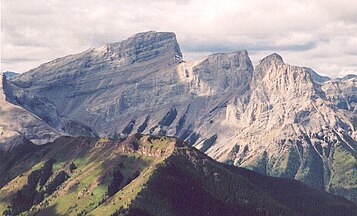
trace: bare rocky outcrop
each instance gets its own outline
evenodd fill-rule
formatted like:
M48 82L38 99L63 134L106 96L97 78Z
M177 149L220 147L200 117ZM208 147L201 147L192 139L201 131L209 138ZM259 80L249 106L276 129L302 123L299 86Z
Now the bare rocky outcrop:
M59 136L59 132L50 126L43 120L19 106L17 106L9 102L10 98L6 95L12 95L8 87L7 81L3 73L0 73L0 150L9 150L17 145L25 142L30 141L36 144L43 144L52 141Z
M275 53L262 60L255 69L252 82L249 102L244 109L231 103L227 108L226 121L239 132L224 144L214 146L206 152L219 160L250 168L268 175L288 177L300 180L313 187L330 191L337 191L334 189L348 187L351 192L348 198L356 200L355 194L357 189L355 173L357 151L356 134L356 129L353 122L356 117L353 106L353 100L349 100L347 109L336 106L332 95L347 98L344 94L349 95L356 88L355 81L349 79L349 84L338 82L342 85L349 85L349 89L338 92L326 91L335 81L328 81L323 85L313 82L311 75L303 68L285 64L280 56ZM340 169L350 170L342 178ZM338 160L349 160L348 164L340 161ZM344 163L344 168L340 167Z
M240 103L245 103L248 90L253 71L253 67L246 51L242 51L226 54L215 54L199 61L187 63L182 60L182 56L174 33L148 32L138 34L122 42L109 44L99 48L94 48L78 54L64 57L42 65L28 72L12 78L9 84L15 102L44 119L51 125L69 134L76 135L85 132L89 134L113 137L120 133L135 132L173 135L191 137L192 143L200 137L206 137L206 131L193 131L206 122L212 122L216 117L218 122L225 113L225 107L229 99L233 97Z

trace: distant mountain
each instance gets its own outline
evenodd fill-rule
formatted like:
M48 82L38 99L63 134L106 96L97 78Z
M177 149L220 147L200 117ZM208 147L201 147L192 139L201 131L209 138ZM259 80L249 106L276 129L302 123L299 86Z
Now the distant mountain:
M54 60L10 79L7 83L7 101L32 113L60 133L75 136L122 138L134 133L175 136L219 161L251 169L266 175L296 179L310 186L344 196L357 202L357 78L328 80L310 69L286 64L278 54L272 54L264 58L254 68L246 51L212 54L198 61L185 62L174 33L151 31L135 35L121 42L109 44L79 53ZM28 133L21 132L25 138Z
M347 75L346 75L342 78L340 79L345 80L357 78L357 75L355 74L349 74Z
M310 73L312 80L317 83L323 83L327 81L331 80L331 78L326 76L322 76L320 75L316 72L310 68L304 67L302 68L309 73Z
M8 71L7 71L3 73L6 77L7 78L11 78L18 75L19 73Z
M357 215L357 205L343 198L310 188L294 180L282 179L269 177L244 169L218 163L197 150L174 138L143 135L136 134L123 141L77 137L79 138L62 137L52 143L40 146L29 144L18 146L12 151L17 152L18 158L8 154L3 155L0 159L2 178L0 193L0 211L7 215L17 215L21 213L27 215L189 215L340 215Z

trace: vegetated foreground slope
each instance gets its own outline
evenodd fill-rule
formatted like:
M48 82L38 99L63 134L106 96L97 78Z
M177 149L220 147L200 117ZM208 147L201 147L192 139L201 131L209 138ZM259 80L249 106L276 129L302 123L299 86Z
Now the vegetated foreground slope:
M27 143L13 149L10 154L1 153L1 173L0 210L5 215L16 215L20 214L31 215L338 215L356 215L357 206L344 198L329 194L325 192L310 188L294 180L267 177L249 170L219 163L193 148L187 146L182 142L170 137L160 137L136 134L123 141L118 141L105 139L61 137L52 143L40 146ZM16 159L11 156L15 154L19 155Z
M143 138L139 141L136 137L132 137L122 142L104 139L62 137L51 143L40 146L30 144L18 146L9 153L2 153L1 160L1 174L0 209L10 215L16 215L21 212L25 212L30 215L34 214L41 215L75 215L88 213L107 201L113 208L104 210L101 215L108 215L120 206L127 207L140 189L155 167L155 164L165 159L173 150L175 143L175 139L165 137L152 140ZM121 200L112 206L110 197L116 194L120 189ZM16 158L11 157L17 154Z

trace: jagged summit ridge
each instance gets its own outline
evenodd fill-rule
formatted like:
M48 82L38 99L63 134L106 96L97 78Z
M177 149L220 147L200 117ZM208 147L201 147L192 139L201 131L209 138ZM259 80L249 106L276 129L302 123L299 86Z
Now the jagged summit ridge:
M161 59L164 61L168 61L170 62L174 60L180 61L182 58L182 54L176 38L175 34L171 32L160 32L151 31L147 32L139 33L121 42L111 43L98 48L92 49L93 55L99 54L103 55L111 60L118 59L120 64L131 64L137 62L144 62L156 58L165 56L169 59Z
M174 33L164 32L152 32L139 33L121 42L108 44L98 48L93 48L78 54L71 55L60 58L41 65L13 79L15 84L26 88L38 85L37 79L40 82L44 81L51 82L59 82L68 81L68 78L77 79L88 75L101 74L102 68L106 68L108 67L112 70L120 68L119 70L131 65L140 63L151 68L153 63L159 64L163 62L171 65L182 61L182 55ZM93 74L83 72L90 70ZM56 71L52 70L54 68L61 69ZM106 75L106 71L102 73ZM17 82L17 80L21 80L21 82Z
M164 54L161 52L169 52L175 55L172 57L178 57L182 58L182 54L178 43L176 37L175 33L171 32L162 32L148 31L150 32L139 33L133 36L122 42L112 43L114 44L108 44L118 49L116 50L124 50L128 53L137 55L138 59L142 60L146 58L145 52L154 50L154 54L157 56Z

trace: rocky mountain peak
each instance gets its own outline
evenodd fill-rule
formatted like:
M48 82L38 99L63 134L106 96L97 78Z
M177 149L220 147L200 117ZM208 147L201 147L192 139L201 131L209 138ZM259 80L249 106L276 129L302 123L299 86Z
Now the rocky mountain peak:
M285 88L291 85L301 88L301 85L312 87L313 85L312 75L309 71L304 68L290 65L285 63L280 55L274 53L262 59L256 67L254 77L256 83L262 81L269 85L273 85L277 86L278 85Z
M356 78L357 78L357 75L355 74L348 74L346 75L342 78L340 79L345 80Z
M207 59L209 61L213 61L218 64L226 63L226 62L230 61L230 64L235 66L239 66L242 64L247 64L251 65L248 67L252 67L252 63L251 62L247 51L245 50L240 50L242 51L237 51L229 53L215 53L208 56ZM228 67L228 64L227 66L224 67Z
M10 78L18 75L18 73L10 71L6 71L4 72L3 73L5 77L6 75L6 78Z
M150 31L148 32L138 33L124 41L110 44L108 44L95 50L98 50L96 51L105 49L105 51L109 51L113 53L112 57L126 58L130 59L130 63L138 61L146 61L158 57L163 56L167 56L175 60L182 60L182 54L178 43L176 37L175 33L171 32L160 32Z
M278 54L276 53L272 53L274 54L271 54L267 56L261 60L260 59L260 64L275 64L279 65L284 64L283 58Z
M230 90L239 89L245 89L250 82L254 69L250 59L246 50L229 53L221 53L213 54L207 57L202 63L193 68L206 83L210 83L212 89L217 89L216 92L221 92L229 88Z
M141 45L147 45L148 40L149 41L155 43L155 42L160 43L160 42L165 43L169 48L171 45L178 50L176 50L180 56L182 56L176 37L175 33L171 32L165 32L147 31L149 32L144 32L136 34L130 37L126 40L118 43L132 43L140 46Z
M152 31L137 34L123 41L114 43L110 43L100 47L90 49L81 53L67 56L53 60L18 76L14 77L13 81L17 86L26 87L41 85L45 82L50 83L54 82L61 86L64 83L70 83L81 77L98 76L102 76L113 71L117 71L118 69L125 70L126 67L130 67L134 64L141 67L143 65L153 67L153 65L163 65L170 66L178 64L183 61L181 52L175 34L170 32L157 32Z
M253 85L257 85L257 83L263 80L266 75L267 74L273 72L277 70L277 67L284 65L284 64L283 60L281 56L275 53L273 53L260 60L258 65L256 65L256 67L254 71L253 80Z

